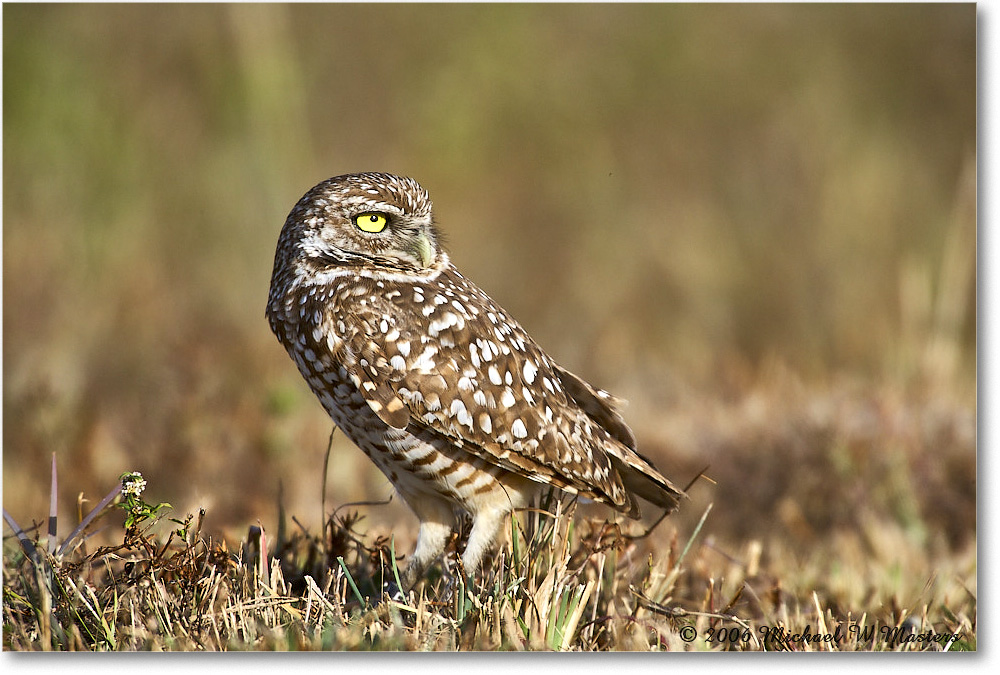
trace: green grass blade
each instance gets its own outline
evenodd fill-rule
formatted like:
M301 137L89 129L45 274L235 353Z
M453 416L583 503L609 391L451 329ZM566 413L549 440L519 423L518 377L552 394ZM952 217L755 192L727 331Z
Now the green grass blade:
M348 580L350 586L356 598L363 606L367 606L367 603L360 592L342 556L338 556L337 559Z

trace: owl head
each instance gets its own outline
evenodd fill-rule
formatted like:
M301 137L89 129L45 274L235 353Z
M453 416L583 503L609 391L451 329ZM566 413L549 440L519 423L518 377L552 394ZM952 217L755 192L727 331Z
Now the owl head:
M438 235L432 219L432 204L426 190L413 179L384 173L370 172L338 176L319 183L302 197L288 216L280 237L275 270L289 264L315 272L334 267L354 267L397 272L418 272L439 266L443 256L438 243Z

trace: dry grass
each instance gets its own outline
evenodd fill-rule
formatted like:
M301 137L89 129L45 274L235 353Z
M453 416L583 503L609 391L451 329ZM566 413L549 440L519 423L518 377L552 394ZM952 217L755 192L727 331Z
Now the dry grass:
M285 558L262 558L259 549L245 542L239 553L229 553L224 544L202 538L197 528L165 543L140 533L121 545L58 559L43 556L38 564L13 555L5 564L4 648L18 650L427 650L563 650L928 651L976 649L974 595L953 572L927 581L923 605L910 608L891 606L871 612L846 612L836 598L816 592L797 598L759 562L760 549L751 547L749 562L730 560L728 577L718 578L720 558L707 546L672 547L658 560L637 555L641 547L607 523L589 521L574 526L570 517L531 516L540 526L528 539L518 525L518 547L501 551L489 572L470 589L437 576L405 603L377 595L389 547L363 543L347 521L330 521L327 538L298 536L280 546ZM302 563L333 559L335 564L314 570ZM352 545L338 557L337 546L349 541Z

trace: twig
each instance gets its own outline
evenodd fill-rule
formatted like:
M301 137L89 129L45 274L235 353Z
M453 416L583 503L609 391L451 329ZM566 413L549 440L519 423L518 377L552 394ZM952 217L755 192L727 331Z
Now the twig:
M324 457L321 480L321 516L320 523L326 523L326 489L329 460L331 455L334 435L338 427L334 425L331 431ZM325 555L325 538L320 537L320 552Z
M673 510L665 510L658 518L646 531L639 535L622 535L625 540L640 540L648 537ZM682 492L687 493L696 481L703 477L712 482L705 474L710 466L707 465L693 477L685 487Z
M51 455L51 472L50 495L50 510L48 524L48 530L47 551L51 556L55 550L56 545L57 529L58 482L57 475L56 455L54 451Z
M22 548L25 553L36 567L40 562L40 557L38 552L32 541L28 538L26 534L9 513L3 508L3 516L17 537Z
M68 548L85 528L92 522L101 511L117 497L121 494L122 486L120 482L112 491L108 493L94 509L86 516L57 550L56 555L60 556L64 554Z

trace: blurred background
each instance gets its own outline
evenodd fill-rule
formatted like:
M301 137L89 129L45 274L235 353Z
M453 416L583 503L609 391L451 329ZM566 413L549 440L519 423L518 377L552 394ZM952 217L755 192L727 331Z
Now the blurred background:
M376 169L414 176L429 190L453 261L524 324L561 364L631 402L625 413L643 448L680 487L709 466L672 526L685 538L709 501L716 506L702 533L737 546L754 537L799 551L839 536L838 545L943 553L974 545L976 476L976 5L83 5L3 6L3 505L24 527L47 514L50 456L57 454L63 522L75 522L78 494L94 503L129 469L144 473L150 501L170 501L180 515L206 506L206 529L241 536L250 523L273 522L280 482L286 509L309 528L319 524L322 460L332 425L267 327L264 310L277 235L290 208L314 183L341 173ZM389 483L342 435L334 437L326 504L389 497ZM374 528L416 521L396 502L365 511Z

